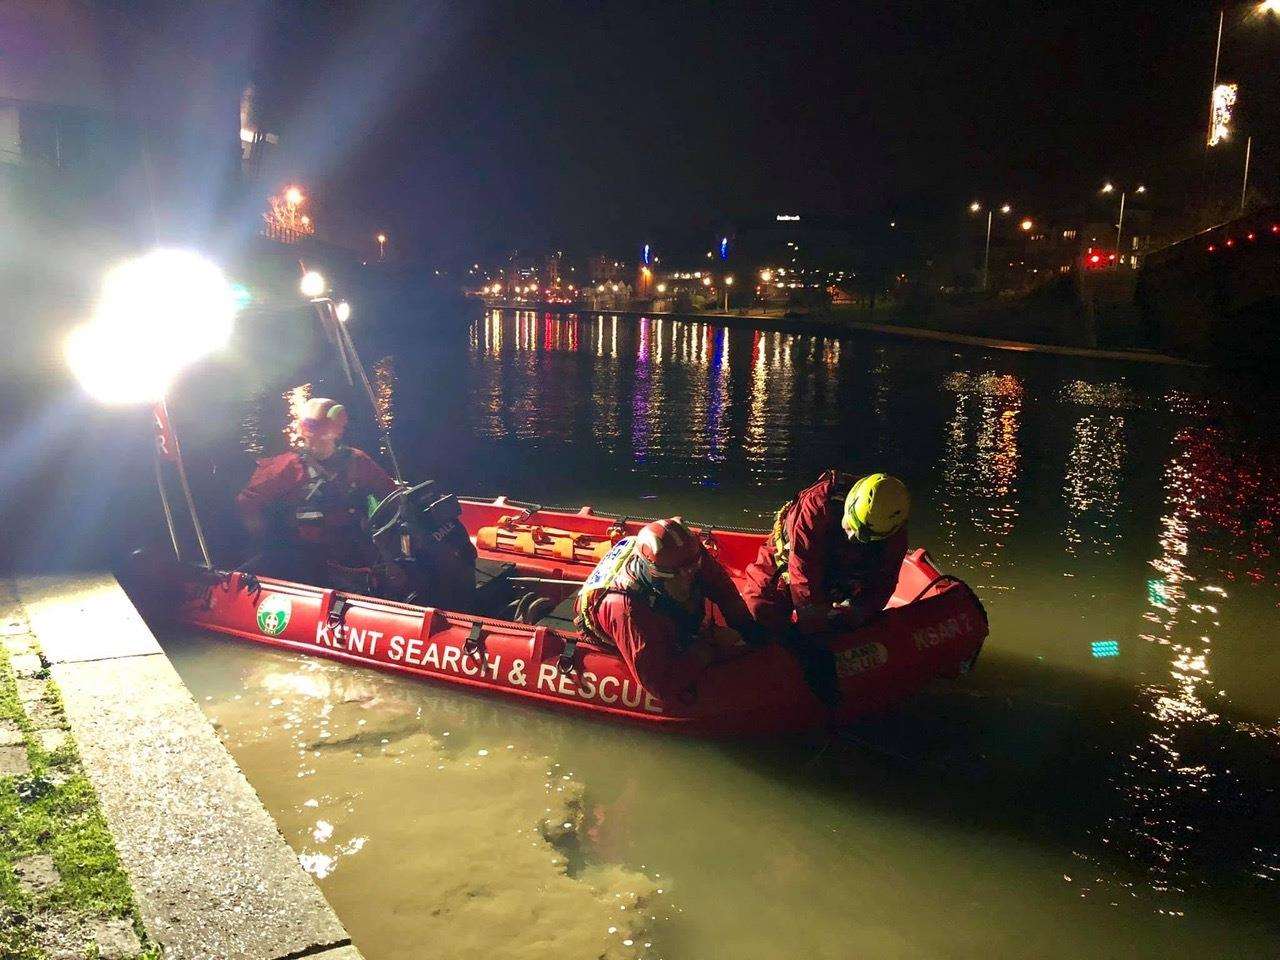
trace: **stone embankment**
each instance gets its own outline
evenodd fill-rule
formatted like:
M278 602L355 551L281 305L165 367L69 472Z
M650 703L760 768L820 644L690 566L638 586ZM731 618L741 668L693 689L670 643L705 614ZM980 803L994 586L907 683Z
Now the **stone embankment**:
M7 664L0 672L0 916L0 954L23 958L85 957L92 948L101 957L211 958L357 960L360 956L340 921L300 865L254 791L219 740L123 591L110 575L0 580L0 622Z

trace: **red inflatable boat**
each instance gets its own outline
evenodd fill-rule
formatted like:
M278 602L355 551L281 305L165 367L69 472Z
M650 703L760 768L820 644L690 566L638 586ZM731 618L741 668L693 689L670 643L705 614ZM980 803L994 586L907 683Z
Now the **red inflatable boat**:
M536 508L499 498L492 501L461 499L462 521L477 545L481 566L507 577L538 578L535 589L562 613L532 625L383 600L233 572L215 577L207 570L171 564L150 574L181 590L147 590L160 613L187 624L294 651L315 654L647 726L709 735L742 736L790 732L845 721L895 705L937 677L957 677L973 663L988 632L985 612L973 592L960 580L940 574L922 549L907 555L889 608L873 622L832 641L843 704L833 715L810 693L797 660L779 645L750 651L710 667L687 702L661 702L641 688L617 653L577 634L562 612L609 544L640 529L645 523L597 514L588 506L576 512ZM719 562L736 578L755 556L764 533L694 527Z

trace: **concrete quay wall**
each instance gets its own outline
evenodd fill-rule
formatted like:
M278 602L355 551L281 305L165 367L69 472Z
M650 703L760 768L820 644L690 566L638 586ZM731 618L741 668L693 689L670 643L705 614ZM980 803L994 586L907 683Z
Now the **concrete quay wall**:
M165 956L182 960L287 960L309 956L325 960L361 960L345 928L299 862L259 798L221 742L114 576L100 574L17 579L11 583L51 676L60 688L66 716L133 889L144 925Z

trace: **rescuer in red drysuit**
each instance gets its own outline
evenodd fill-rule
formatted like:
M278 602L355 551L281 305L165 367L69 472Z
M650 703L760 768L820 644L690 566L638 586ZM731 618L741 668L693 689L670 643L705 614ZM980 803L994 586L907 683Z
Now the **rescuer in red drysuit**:
M906 553L909 495L900 480L880 473L859 480L831 469L777 512L773 531L761 547L756 560L746 568L743 597L753 616L771 633L794 630L807 639L819 634L860 626L883 610L894 591Z
M363 451L340 444L348 419L344 406L327 398L313 398L305 404L297 419L302 448L260 461L246 487L237 496L236 503L247 530L264 548L253 564L255 571L326 586L334 581L336 567L363 568L378 561L369 537L361 525L370 495L380 501L397 487L383 469Z
M728 574L708 553L698 538L678 518L652 522L633 537L624 538L601 560L580 591L576 603L576 621L585 634L616 648L642 686L663 701L676 702L687 697L706 667L745 641L754 645L768 640L749 613ZM728 627L717 626L708 616L707 601L713 604Z

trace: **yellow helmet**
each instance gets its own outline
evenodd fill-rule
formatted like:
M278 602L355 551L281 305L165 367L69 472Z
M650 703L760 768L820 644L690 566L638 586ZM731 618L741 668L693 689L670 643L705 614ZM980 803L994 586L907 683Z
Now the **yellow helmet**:
M854 484L846 498L842 526L848 537L865 543L889 538L903 528L907 522L910 506L910 496L904 484L895 477L880 472L862 478Z

